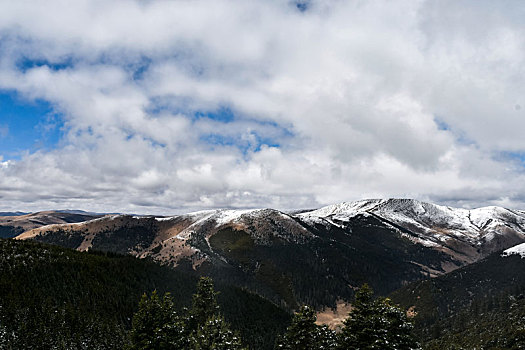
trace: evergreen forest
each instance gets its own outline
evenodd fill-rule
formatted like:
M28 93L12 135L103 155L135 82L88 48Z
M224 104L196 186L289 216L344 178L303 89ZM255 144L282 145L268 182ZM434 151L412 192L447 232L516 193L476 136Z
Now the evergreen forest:
M486 259L443 276L410 284L385 297L375 295L367 284L353 291L352 308L343 324L335 330L316 323L316 306L301 305L291 312L252 292L206 277L200 277L144 259L114 253L94 251L80 252L67 248L30 241L0 239L0 349L264 349L331 349L335 350L350 349L525 349L525 274L520 256L503 258L495 254Z

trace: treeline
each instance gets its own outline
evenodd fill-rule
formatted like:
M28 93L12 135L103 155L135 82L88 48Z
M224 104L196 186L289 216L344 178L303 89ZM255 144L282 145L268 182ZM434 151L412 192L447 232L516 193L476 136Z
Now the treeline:
M366 284L357 291L348 317L344 322L339 332L330 329L325 325L319 325L315 324L316 318L314 310L306 306L301 308L299 312L295 314L292 323L287 329L286 333L278 340L277 349L290 350L312 350L316 349L329 350L356 350L360 349L375 350L416 350L420 348L412 333L413 325L408 319L406 313L394 304L387 298L374 298L372 290Z
M219 350L239 350L244 348L240 336L231 330L231 326L226 322L220 312L212 282L210 278L201 278L197 286L197 290L193 297L191 308L179 312L176 308L170 294L165 294L161 299L155 290L149 298L145 293L139 304L139 309L133 318L133 327L130 333L130 343L126 348L130 350L169 350L173 349L188 350L210 349Z
M365 284L356 294L352 309L339 332L316 324L316 312L306 305L295 314L291 324L276 343L275 349L292 350L352 350L356 349L383 350L414 350L421 349L412 334L412 325L403 311L394 305L386 298L374 298L372 290ZM191 308L179 312L174 308L171 296L167 293L162 298L155 292L149 297L145 295L141 299L139 309L133 319L133 327L131 331L130 344L127 348L131 350L167 350L171 349L190 350L210 349L217 350L240 350L245 348L239 334L235 333L221 315L212 282L209 278L201 278L198 284L197 291L194 295Z
M219 344L227 344L232 349L363 349L419 349L412 333L425 349L525 349L525 261L518 256L503 258L496 254L484 260L440 277L408 285L390 296L401 305L401 309L385 298L374 298L370 288L364 287L355 294L351 313L338 332L315 324L315 306L300 308L294 316L258 295L214 279L215 287L184 271L183 264L178 271L150 261L112 253L83 252L35 242L0 239L0 349L138 349L145 344L155 344L151 349L205 349L220 348ZM290 286L278 264L258 267L258 276L277 288ZM231 253L240 261L245 261L247 245L236 239ZM417 315L413 327L403 310L413 306ZM224 239L222 249L231 246L232 240ZM139 340L153 336L150 343Z

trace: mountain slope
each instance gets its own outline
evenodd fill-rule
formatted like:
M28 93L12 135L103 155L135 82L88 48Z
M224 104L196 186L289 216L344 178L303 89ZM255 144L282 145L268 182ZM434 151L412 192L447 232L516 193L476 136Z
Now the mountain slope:
M146 260L137 259L133 257L112 254L80 252L60 247L33 242L0 239L0 349L5 335L16 334L15 349L81 348L104 349L123 349L131 319L142 293L156 290L160 293L170 292L178 307L188 306L195 291L196 278ZM256 295L234 287L218 283L215 288L219 291L218 301L225 317L254 349L272 349L277 334L283 331L290 318L285 311ZM259 334L259 329L264 329L264 334Z
M457 209L405 199L390 199L350 202L293 214L270 209L240 210L211 210L170 217L142 217L123 215L112 215L81 223L45 226L24 232L17 239L32 239L82 250L93 249L130 254L142 258L149 257L163 264L198 275L207 274L225 282L248 288L289 309L293 309L303 303L319 306L335 306L338 299L351 300L354 288L367 281L379 294L387 294L411 282L430 276L438 276L478 260L499 249L503 249L525 241L525 216L523 212L493 207L471 210Z
M103 231L113 230L122 224L113 222L139 220L145 223L154 219L158 222L159 230L165 234L150 241L145 238L145 243L162 243L163 259L176 263L170 253L183 248L178 244L171 248L167 241L175 237L180 241L186 241L194 236L203 236L202 232L207 231L204 235L207 239L217 232L219 227L224 225L248 231L258 244L264 244L271 234L281 235L283 239L291 243L303 243L312 238L311 228L323 224L326 228L333 227L343 228L357 216L374 216L385 225L397 231L415 243L441 251L458 261L461 265L475 261L497 251L525 241L525 212L496 207L485 207L471 210L441 206L408 199L389 199L387 200L366 200L342 203L296 214L287 214L271 209L243 210L212 210L171 217L136 217L116 215L106 217L102 227L100 223L90 223L85 226L90 234L98 235ZM52 231L50 226L23 234L20 238L30 238L36 235ZM52 229L79 231L80 226L64 225ZM86 238L78 249L88 249L91 245L90 238ZM140 253L150 254L140 249ZM24 231L31 227L25 226ZM123 226L137 226L132 224Z
M516 247L508 249L502 254L498 252L482 260L437 278L414 283L402 288L391 295L394 300L415 313L416 329L421 337L426 343L426 348L431 349L456 348L481 349L517 349L525 347L525 261L521 255L525 250L525 245L521 244Z
M305 212L297 215L301 219L312 222L328 222L332 224L339 225L349 221L357 215L372 215L400 230L410 239L420 244L440 250L465 263L470 263L495 252L525 241L525 212L512 210L499 207L487 207L470 210L466 209L447 207L410 199L391 199L381 200L377 199L337 204L312 211Z

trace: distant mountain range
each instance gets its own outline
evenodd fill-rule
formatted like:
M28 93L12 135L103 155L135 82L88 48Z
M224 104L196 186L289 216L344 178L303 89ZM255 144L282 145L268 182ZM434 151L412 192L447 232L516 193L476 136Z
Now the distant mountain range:
M16 212L0 212L0 217L3 216L18 216L22 215L29 214L28 212L22 212L18 211Z
M148 257L163 264L198 275L207 274L223 281L251 289L286 308L292 309L303 303L334 307L339 299L350 300L355 288L368 281L380 294L387 294L411 282L427 277L436 277L485 258L492 253L525 242L525 212L496 207L489 207L470 210L447 207L408 199L387 199L347 202L312 210L290 213L269 209L233 210L210 210L169 217L109 215L80 222L51 222L43 226L25 229L16 239L32 239L81 250L93 249L133 255L142 258Z
M0 238L11 238L29 230L53 224L61 224L87 221L104 216L100 214L89 213L81 211L46 211L34 213L10 212L3 212L4 215L0 215Z

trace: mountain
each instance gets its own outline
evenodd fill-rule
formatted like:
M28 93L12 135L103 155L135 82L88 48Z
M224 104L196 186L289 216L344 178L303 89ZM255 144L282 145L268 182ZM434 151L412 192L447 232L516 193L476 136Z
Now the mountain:
M31 213L11 212L6 214L13 214L11 215L0 215L0 238L12 238L28 230L52 224L60 224L81 222L90 220L103 216L99 214L90 213L79 211L41 211L43 212Z
M30 213L25 212L17 211L15 212L0 212L0 217L5 216L18 216L28 214Z
M147 257L176 269L199 275L211 275L217 280L248 288L288 309L294 309L300 304L335 307L339 300L351 300L354 288L367 281L379 293L385 295L411 282L441 275L481 259L495 252L525 241L525 213L497 207L488 207L471 210L447 207L406 199L389 199L347 202L318 209L287 213L271 209L232 210L218 210L204 211L169 217L151 217L123 215L111 215L80 223L48 225L26 231L16 238L31 239L81 250L91 249L129 254L142 258Z
M494 253L486 258L442 276L408 285L391 294L391 298L405 308L409 309L415 317L416 332L425 343L425 349L525 349L525 258L525 244L521 244L501 252Z
M398 229L408 238L417 243L443 251L464 263L470 263L497 251L525 241L525 212L497 207L484 207L471 210L442 206L409 199L393 199L379 200L367 200L333 205L316 210L298 214L303 220L320 223L325 222L335 225L343 225L357 215L372 215L385 223Z

